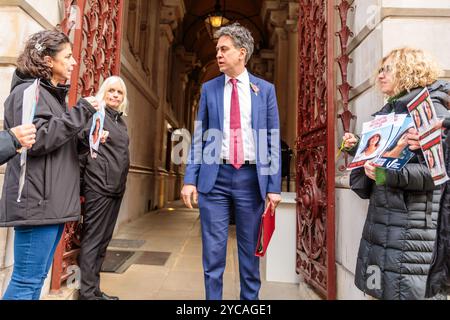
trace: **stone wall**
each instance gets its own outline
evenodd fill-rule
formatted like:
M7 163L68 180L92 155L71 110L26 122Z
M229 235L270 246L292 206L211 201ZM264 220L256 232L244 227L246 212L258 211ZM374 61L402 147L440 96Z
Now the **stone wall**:
M437 59L444 70L444 78L449 78L450 62L448 55L450 48L450 38L442 35L447 34L450 27L450 2L445 0L423 0L412 1L390 0L356 0L352 3L356 10L349 13L349 25L354 34L349 46L353 63L349 65L349 82L354 88L351 93L350 111L358 117L352 124L351 129L355 132L361 132L362 123L371 119L370 115L383 105L383 97L374 85L375 71L381 58L391 50L398 47L409 46L425 49L432 53ZM368 201L359 199L348 187L348 173L337 170L336 185L336 255L337 277L337 299L370 299L354 286L354 272L359 244L368 206ZM340 140L343 133L341 124L337 123L336 138ZM342 165L341 159L336 165Z

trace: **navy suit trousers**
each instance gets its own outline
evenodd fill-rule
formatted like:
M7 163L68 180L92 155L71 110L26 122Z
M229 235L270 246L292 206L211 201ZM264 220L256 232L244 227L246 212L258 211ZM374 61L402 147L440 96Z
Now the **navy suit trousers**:
M223 274L225 269L229 219L233 208L235 212L236 233L238 249L240 282L241 289L240 294L240 300L257 300L260 287L259 257L255 257L255 252L261 216L264 210L264 201L261 197L256 170L256 165L244 165L238 170L228 164L222 164L219 169L217 180L212 190L207 193L199 193L199 204L202 232L204 276L206 299L211 300L221 300L223 292Z

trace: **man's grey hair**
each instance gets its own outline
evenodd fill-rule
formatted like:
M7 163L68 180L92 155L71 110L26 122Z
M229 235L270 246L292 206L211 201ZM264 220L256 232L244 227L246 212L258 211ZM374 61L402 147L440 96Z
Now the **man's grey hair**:
M219 38L223 36L229 36L232 40L235 47L239 49L242 48L246 49L247 55L246 53L245 64L249 61L254 50L254 40L249 30L236 22L232 24L221 28L215 33L215 38Z

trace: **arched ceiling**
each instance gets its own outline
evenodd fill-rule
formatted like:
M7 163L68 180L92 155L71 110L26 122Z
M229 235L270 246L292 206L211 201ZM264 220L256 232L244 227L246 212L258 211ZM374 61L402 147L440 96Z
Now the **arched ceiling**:
M203 67L207 67L203 71L202 80L207 80L218 75L219 71L216 64L212 63L215 59L215 43L210 39L204 23L204 18L210 13L214 11L216 0L185 0L186 13L184 16L182 28L179 29L178 40L188 52L195 52ZM261 12L262 0L221 0L220 2L222 11L225 17L232 22L236 21L248 28L251 32L255 41L255 54L261 48L265 47L267 40L264 35L264 29L261 17Z

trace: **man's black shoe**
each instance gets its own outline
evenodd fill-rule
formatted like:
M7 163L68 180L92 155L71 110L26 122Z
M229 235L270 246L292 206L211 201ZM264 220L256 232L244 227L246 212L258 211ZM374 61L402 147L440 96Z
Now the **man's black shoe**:
M98 297L100 301L101 300L119 300L119 297L115 296L110 296L103 292L102 291L101 296Z
M87 297L83 296L80 295L78 298L78 300L105 300L101 297L97 296L91 296Z

